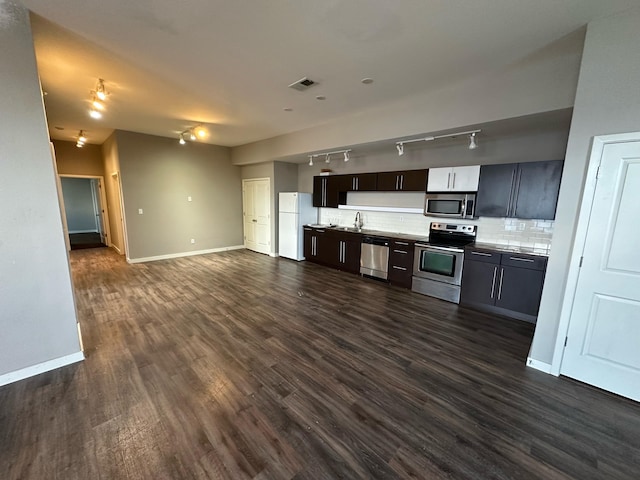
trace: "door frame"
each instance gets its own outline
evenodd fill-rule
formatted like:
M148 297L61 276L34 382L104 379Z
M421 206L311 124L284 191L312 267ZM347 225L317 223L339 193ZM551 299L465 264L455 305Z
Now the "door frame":
M556 376L560 375L564 351L565 339L568 333L571 314L577 289L580 270L580 262L585 247L597 181L597 175L606 144L613 144L640 141L640 132L631 132L631 133L603 135L593 137L590 155L576 230L573 242L565 292L562 304L550 373Z
M112 239L109 224L108 204L107 206L104 177L99 175L87 175L65 174L59 174L59 178L74 178L93 179L98 181L100 193L98 197L99 201L99 208L103 211L102 220L104 224L104 232L108 242L107 247L112 243Z
M117 200L120 211L120 224L122 231L122 252L112 241L110 247L114 248L118 254L125 255L127 262L130 262L129 254L128 241L124 203L121 177L119 169L111 173L110 175L117 188Z

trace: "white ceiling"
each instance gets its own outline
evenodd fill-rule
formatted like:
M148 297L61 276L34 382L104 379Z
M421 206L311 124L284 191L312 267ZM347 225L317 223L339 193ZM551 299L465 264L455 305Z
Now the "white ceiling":
M102 143L114 128L176 138L180 131L202 123L209 131L208 143L235 146L318 125L354 112L421 93L470 76L507 65L584 26L588 21L639 5L637 0L309 0L136 0L22 0L33 12L33 32L52 138L72 141L82 128L92 143ZM87 116L90 94L98 78L104 78L109 92L108 109L102 121L93 120ZM289 89L287 85L305 76L320 83L303 93ZM360 82L365 76L375 79L369 86ZM325 101L315 100L317 95L327 96Z

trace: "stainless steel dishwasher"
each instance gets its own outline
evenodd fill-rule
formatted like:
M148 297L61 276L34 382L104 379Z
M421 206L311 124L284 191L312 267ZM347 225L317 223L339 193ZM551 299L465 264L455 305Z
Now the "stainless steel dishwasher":
M388 276L389 244L389 240L381 237L364 236L362 240L360 266L360 273L364 276L387 280Z

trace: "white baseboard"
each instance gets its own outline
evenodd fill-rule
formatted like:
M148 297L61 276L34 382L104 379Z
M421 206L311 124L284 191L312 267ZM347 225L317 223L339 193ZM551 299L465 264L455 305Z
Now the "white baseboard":
M160 260L171 259L183 257L193 256L228 251L242 249L246 247L243 245L232 246L219 248L195 251L185 252L155 256L138 258L131 259L127 258L127 262L134 264Z
M272 253L274 252L268 254L270 255L268 256L276 258L280 256L279 255L278 253Z
M15 371L0 375L0 386L6 385L15 382L43 373L78 362L83 361L85 357L82 351L79 352L51 360Z
M540 371L545 372L543 373L551 374L552 370L552 366L549 364L528 357L527 360L526 364L527 366Z
M91 233L100 233L94 229L92 230L69 230L68 233L71 234Z

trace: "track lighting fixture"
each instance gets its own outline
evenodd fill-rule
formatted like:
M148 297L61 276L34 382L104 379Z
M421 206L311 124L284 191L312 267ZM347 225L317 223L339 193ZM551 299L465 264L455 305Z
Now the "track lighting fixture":
M344 154L344 161L346 162L350 159L350 155L351 149L346 149L344 150L339 150L327 152L323 152L309 155L309 166L313 166L313 158L324 157L325 159L325 163L330 163L331 159L331 155L338 154Z
M469 136L469 149L472 150L477 148L477 145L475 137L476 137L476 132L472 132Z
M207 135L207 130L201 125L197 125L199 126L189 128L183 131L179 134L180 144L183 145L186 141L187 136L190 141L195 141L199 139L197 138L204 139Z
M85 135L84 134L83 130L80 130L78 134L77 140L76 147L81 148L83 147L86 141L87 140Z
M404 140L400 142L396 142L396 146L399 156L404 155L404 144L409 143L429 141L433 141L438 139L447 138L454 138L458 136L464 135L468 135L470 141L468 149L473 149L477 148L476 137L477 132L478 133L482 131L479 129L477 130L465 131L426 137L414 139Z
M89 113L90 116L95 119L99 119L102 118L102 112L105 108L104 100L106 100L108 93L105 88L104 81L103 79L98 79L95 89L91 91L91 107Z
M98 79L97 85L96 86L95 93L98 98L99 99L103 101L106 99L108 94L105 88L103 79Z

